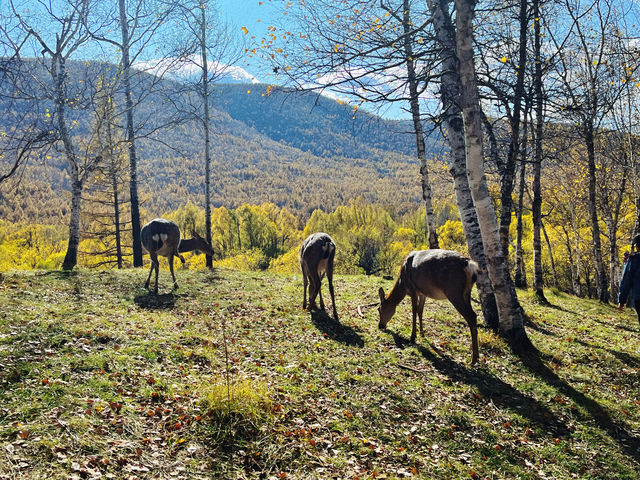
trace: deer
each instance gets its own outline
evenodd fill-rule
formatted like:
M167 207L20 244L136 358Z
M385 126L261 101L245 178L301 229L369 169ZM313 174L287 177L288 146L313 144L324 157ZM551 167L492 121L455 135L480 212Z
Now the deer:
M423 312L426 297L438 300L447 299L464 318L470 328L472 343L472 365L478 361L477 316L471 306L471 290L477 279L479 267L477 263L455 251L438 249L411 251L405 258L401 267L399 275L394 285L386 296L382 286L378 292L381 301L378 308L379 314L379 328L384 330L394 314L397 307L405 296L409 295L412 303L412 324L411 343L415 343L416 337L416 316L419 320L420 335L424 337L423 322Z
M212 256L214 255L214 251L209 243L192 230L192 239L181 239L179 227L174 222L160 218L156 218L144 225L141 230L141 240L143 246L150 256L151 266L148 277L145 284L145 288L149 288L151 276L155 268L155 281L154 292L157 296L158 290L158 283L159 265L158 256L163 256L167 258L170 270L174 283L173 288L177 290L178 286L174 272L173 263L174 257L178 257L184 265L185 260L181 253L198 250Z
M324 312L325 308L321 292L321 282L325 275L327 277L333 310L334 319L338 321L334 292L333 281L334 261L336 246L332 238L326 233L319 232L311 235L304 240L300 248L299 257L303 278L304 289L303 298L303 309L314 310L316 296L319 296L320 308ZM307 304L307 289L309 286L309 301Z

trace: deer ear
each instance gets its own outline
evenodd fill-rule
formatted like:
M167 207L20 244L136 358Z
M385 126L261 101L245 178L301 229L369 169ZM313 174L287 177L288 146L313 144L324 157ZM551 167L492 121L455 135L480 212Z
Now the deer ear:
M384 302L385 298L385 293L383 288L381 286L378 291L378 292L380 299L381 303Z

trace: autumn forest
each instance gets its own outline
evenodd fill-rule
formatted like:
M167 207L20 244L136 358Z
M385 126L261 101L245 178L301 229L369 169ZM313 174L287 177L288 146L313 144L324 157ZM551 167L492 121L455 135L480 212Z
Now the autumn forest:
M0 0L0 295L14 302L0 317L0 367L0 400L28 377L35 388L51 388L64 359L54 357L46 377L16 360L21 355L34 365L26 323L17 344L9 340L23 320L33 322L25 295L43 285L73 306L72 297L87 298L87 326L62 322L60 346L83 340L96 365L78 359L63 379L93 371L118 387L99 412L92 399L85 411L110 422L109 433L128 436L116 423L132 421L136 430L127 455L100 447L93 460L71 458L71 447L38 446L58 458L59 467L33 466L8 443L0 469L25 462L33 478L51 471L63 478L70 472L83 478L130 474L149 479L161 471L172 478L165 455L183 459L193 479L203 472L221 478L303 478L312 465L317 478L405 478L633 478L639 470L638 326L632 309L614 313L624 263L640 230L640 13L637 2L620 0L392 0L239 1L269 16L237 25L225 17L226 2L155 0ZM467 368L469 332L451 304L445 322L447 333L426 329L441 340L424 347L395 334L389 344L375 327L377 285L395 279L408 252L426 249L455 250L478 264L472 306L478 315L481 368ZM178 290L156 294L141 287L150 261L141 236L142 225L158 216L176 223L185 238L202 236L214 255L184 249L185 264L176 268ZM436 425L450 409L475 410L484 399L515 418L448 416L436 429L416 410L418 381L413 376L392 410L416 419L416 429L405 425L376 440L387 411L357 417L372 402L384 406L398 373L423 376L425 363L448 400L434 400ZM301 312L300 245L314 232L327 232L335 242L336 304L341 317ZM102 362L99 350L127 343L151 311L166 319L146 345L132 344ZM201 386L209 370L225 380L203 397L171 383L146 364L166 363L166 376L191 375L188 380ZM587 386L594 347L604 353L602 371L621 376L617 401L603 385ZM17 436L28 443L35 436L17 418L35 422L15 401L12 424L0 420L0 442ZM613 438L612 460L576 461L580 448L591 450ZM313 422L304 406L314 396L327 400L325 417ZM281 328L297 348L289 353L272 344L270 335ZM106 317L90 318L101 308L115 319L133 313L125 334ZM123 289L111 303L99 299L100 280ZM34 309L65 319L63 306L37 301ZM465 427L479 443L468 459L462 448ZM160 261L160 292L170 291L165 258ZM268 333L265 343L248 330L253 317ZM122 402L136 402L136 419L121 416ZM377 368L362 366L375 343ZM162 468L149 466L153 450L163 458ZM41 339L56 326L38 324ZM338 384L328 377L332 367L341 372ZM255 354L268 343L274 357ZM349 407L349 384L359 392ZM241 400L232 413L232 388ZM222 464L207 463L210 455L221 455ZM438 457L438 445L446 444L449 454ZM615 344L604 345L612 327ZM500 366L485 366L492 354ZM309 378L314 367L322 381Z

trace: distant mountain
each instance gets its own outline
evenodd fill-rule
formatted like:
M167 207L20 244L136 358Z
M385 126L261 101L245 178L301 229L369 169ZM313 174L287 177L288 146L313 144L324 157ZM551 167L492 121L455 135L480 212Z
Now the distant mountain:
M213 187L212 200L215 206L235 207L243 203L257 204L270 201L305 216L318 207L328 211L360 195L368 201L381 203L401 212L417 206L420 200L418 161L414 158L415 142L407 122L389 121L361 111L354 115L352 107L309 93L292 92L259 84L221 84L215 86L211 101L214 132L212 140ZM203 135L197 123L190 121L175 125L140 141L139 182L147 217L155 216L176 208L189 200L202 206L204 197ZM13 219L38 217L41 221L56 222L67 213L64 196L69 189L64 160L55 154L43 164L34 163L25 171L22 187L9 193L7 185L0 186L0 218ZM145 99L136 111L136 119L150 131L170 109L164 94L144 92L151 82L142 78L135 88L135 95ZM80 112L75 115L77 135L87 134L93 120L89 114ZM428 138L428 147L433 153L441 151L441 138ZM84 70L97 68L95 64L73 63L74 76ZM0 128L9 128L3 114L0 118ZM43 202L49 206L45 212L37 206ZM53 194L58 198L59 206L49 197Z

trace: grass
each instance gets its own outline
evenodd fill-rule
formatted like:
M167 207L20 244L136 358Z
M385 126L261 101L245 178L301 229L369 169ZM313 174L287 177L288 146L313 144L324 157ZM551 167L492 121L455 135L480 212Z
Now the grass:
M634 312L550 291L546 292L551 308L537 304L530 292L518 292L529 319L528 332L540 355L517 356L493 332L480 328L480 365L470 367L470 337L466 324L448 303L428 302L425 313L425 337L410 345L410 305L405 300L385 331L378 330L375 308L358 317L357 305L375 301L378 286L389 288L392 282L373 277L337 276L336 282L339 323L321 313L303 312L301 276L218 269L213 272L177 271L180 289L171 293L166 270L161 273L160 296L151 295L142 287L146 271L7 272L0 286L0 479L134 478L317 479L337 478L630 479L640 478L640 333Z

